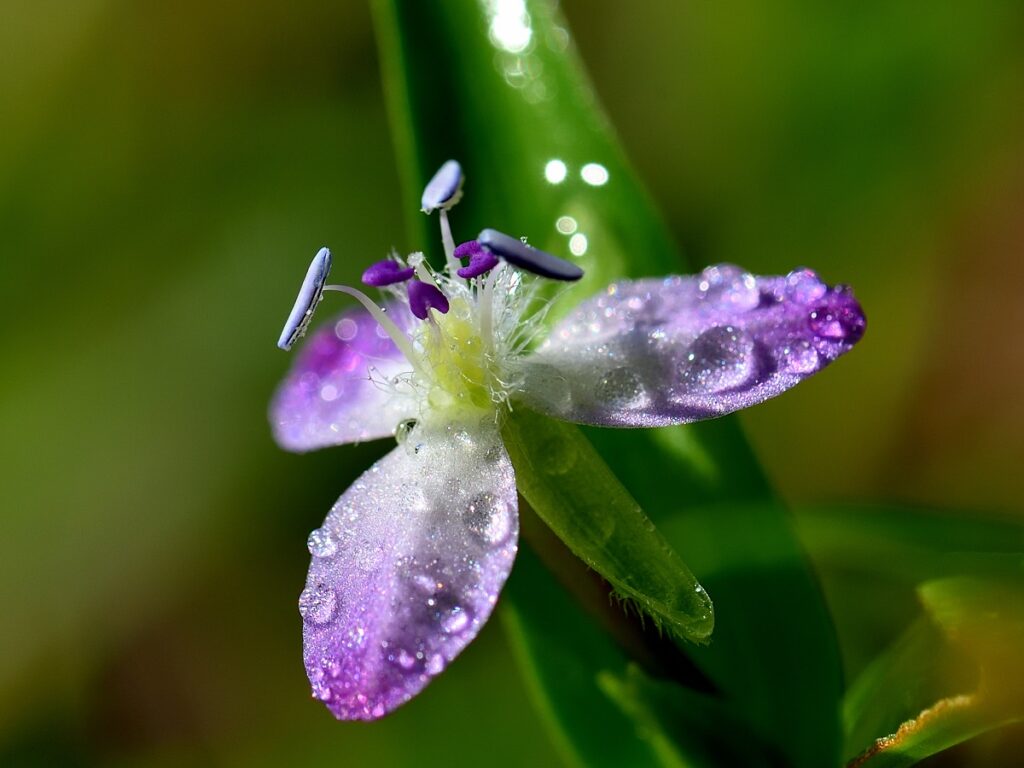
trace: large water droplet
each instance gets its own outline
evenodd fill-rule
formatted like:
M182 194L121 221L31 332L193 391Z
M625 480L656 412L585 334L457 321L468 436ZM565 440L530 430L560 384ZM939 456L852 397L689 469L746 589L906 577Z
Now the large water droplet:
M596 397L605 404L614 408L632 408L641 407L649 402L649 398L642 382L637 373L629 367L618 367L609 371L598 381L596 389Z
M699 295L704 301L738 311L743 311L755 308L760 302L760 296L755 277L750 273L737 266L728 264L707 267L702 271L698 285Z
M785 279L785 293L787 297L801 304L808 304L816 301L826 294L827 288L814 271L806 268L802 268L790 272Z
M504 500L492 493L486 492L473 498L466 507L463 518L468 529L476 536L485 543L492 546L499 544L509 537L512 527L512 515L508 505Z
M713 393L736 387L746 382L754 371L754 341L746 332L733 326L717 326L704 332L694 341L680 366L680 375L687 389L694 392Z
M324 558L329 557L335 554L337 550L337 544L329 532L322 527L311 532L307 540L307 547L311 555L315 557Z
M836 341L846 341L852 343L860 339L865 327L865 319L862 311L854 299L844 294L839 294L834 297L835 301L821 304L811 311L808 322L811 331L821 338Z
M395 429L395 439L400 444L404 444L410 434L417 425L416 419L406 419L399 422Z
M323 624L329 622L334 616L337 605L337 598L334 590L321 583L307 588L299 595L299 612L304 620L316 624Z

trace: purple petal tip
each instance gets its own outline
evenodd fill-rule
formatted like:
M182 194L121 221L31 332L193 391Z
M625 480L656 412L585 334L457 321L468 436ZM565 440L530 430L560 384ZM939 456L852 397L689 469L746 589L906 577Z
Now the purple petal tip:
M492 229L484 229L479 235L477 239L483 248L515 266L543 277L565 281L579 280L584 274L582 269L576 265L528 245L518 239Z
M424 320L428 317L428 309L434 309L445 315L449 310L449 302L446 296L435 286L415 279L409 286L408 293L410 310L415 317Z
M331 254L328 248L322 247L312 260L290 313L282 330L277 346L286 351L304 334L311 320L315 309L322 296L323 291L331 266Z

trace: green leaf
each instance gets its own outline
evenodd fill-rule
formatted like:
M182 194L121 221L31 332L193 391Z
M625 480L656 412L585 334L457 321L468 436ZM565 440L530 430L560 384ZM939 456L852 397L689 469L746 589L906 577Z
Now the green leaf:
M1021 556L1016 554L1017 578L992 579L973 576L948 577L927 582L918 589L929 617L918 620L895 645L868 666L848 693L844 707L848 756L863 750L849 765L891 768L910 765L989 730L1024 719L1024 665L1020 658L1020 648L1024 646L1024 581L1020 577ZM995 558L1004 561L994 567L1008 566L1007 558Z
M707 593L576 427L517 408L504 426L503 435L515 468L519 491L543 520L576 555L608 581L619 596L629 599L660 627L681 638L703 642L710 636L714 622L712 605Z
M443 160L457 156L467 171L466 195L452 215L457 240L469 238L486 225L529 237L532 243L558 255L567 256L568 238L555 225L562 216L573 218L588 247L579 260L588 275L559 298L559 311L614 279L679 272L683 265L661 220L623 158L579 64L564 20L547 0L526 2L530 43L518 54L502 48L493 12L500 5L479 2L422 3L415 0L377 0L375 7L384 73L415 247L430 247L438 259L434 222L416 213L421 186ZM709 423L655 431L584 430L606 463L655 524L677 519L689 520L668 540L684 561L691 563L717 604L717 625L713 643L686 651L766 739L772 740L793 766L833 765L839 754L839 661L833 630L816 583L801 554L785 510L771 502L772 495L734 418ZM585 163L600 163L608 172L608 183L591 187L579 177ZM568 174L561 184L548 183L543 170L553 158L566 163ZM723 514L691 520L690 507L723 504ZM740 514L741 530L730 508L760 505L759 514ZM716 573L705 579L705 567Z
M754 768L784 764L781 758L749 730L748 726L720 701L674 684L649 678L637 665L630 665L623 675L603 672L599 679L600 688L636 721L644 737L658 753L664 764L692 768L716 768L723 765L734 765Z
M527 673L527 681L541 711L552 726L556 743L570 765L616 768L622 766L667 765L647 741L638 737L635 720L612 703L598 687L598 676L610 670L624 670L626 662L623 654L590 617L586 616L528 548L519 553L515 569L504 592L501 614L514 649Z

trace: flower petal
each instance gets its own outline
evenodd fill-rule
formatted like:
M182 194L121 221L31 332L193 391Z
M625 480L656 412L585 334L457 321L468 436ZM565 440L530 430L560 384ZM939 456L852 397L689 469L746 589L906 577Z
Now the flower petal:
M307 340L288 375L279 388L271 404L270 418L277 442L285 449L300 452L332 445L363 441L390 436L401 421L416 416L414 401L398 393L388 382L396 375L413 369L374 319L363 308L355 308L339 316L335 322L320 329ZM401 327L407 327L413 321L394 307L388 314Z
M572 421L603 426L653 427L688 422L718 416L759 403L784 391L851 349L863 334L866 318L847 287L828 288L811 270L798 270L785 277L756 277L733 265L720 265L694 276L619 282L582 304L556 326L539 350L525 361L520 399L535 410Z
M339 719L375 719L391 711L422 690L475 636L489 616L513 563L518 541L518 509L513 467L492 423L472 432L455 426L428 432L419 427L400 445L373 466L338 500L321 529L311 534L309 544L313 559L299 606L304 622L304 660L313 691Z

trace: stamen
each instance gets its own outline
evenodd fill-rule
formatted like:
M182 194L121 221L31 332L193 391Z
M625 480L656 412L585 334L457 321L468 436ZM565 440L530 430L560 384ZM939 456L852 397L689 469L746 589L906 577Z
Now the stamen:
M320 301L331 266L331 255L328 248L323 247L315 255L307 271L292 309L282 330L277 346L286 351L305 333L311 321L315 308Z
M415 280L410 283L408 290L409 305L413 315L422 320L427 320L429 309L433 309L445 315L450 307L448 298L434 285L419 280Z
M470 258L474 254L478 253L483 249L477 240L471 240L462 243L455 247L453 254L456 259Z
M379 306L365 294L357 289L342 285L326 285L323 289L344 293L353 297L364 307L384 330L413 367L421 371L423 369L420 357L415 351L410 340L387 315L384 309Z
M565 281L574 281L580 279L584 274L582 269L574 264L528 245L518 239L492 229L485 229L479 234L477 239L484 248L515 266L543 277Z
M392 260L383 260L373 264L365 270L362 276L362 282L368 286L380 287L406 281L412 277L415 271L412 267L403 268L400 264Z
M439 211L439 221L443 246L449 273L454 273L459 265L454 256L454 241L447 213L461 198L464 178L460 164L456 161L450 160L442 165L425 187L421 200L422 212L429 214L436 210Z

